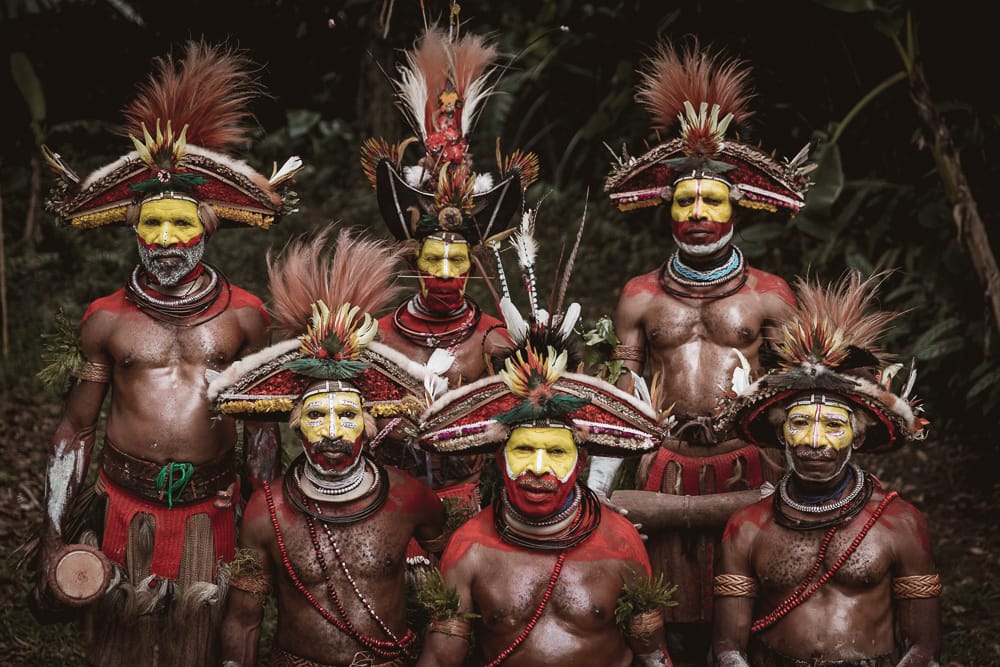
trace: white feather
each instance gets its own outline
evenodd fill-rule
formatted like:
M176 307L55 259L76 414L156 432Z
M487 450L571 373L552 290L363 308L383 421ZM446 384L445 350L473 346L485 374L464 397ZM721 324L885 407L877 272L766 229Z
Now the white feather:
M911 367L905 388L900 397L905 401L909 400L909 397L917 378L917 370L915 364L915 359L911 361Z
M275 162L275 168L268 182L271 186L275 186L285 181L295 175L303 166L303 162L299 156L292 156L288 158L280 169L277 168Z
M473 185L473 190L474 194L481 194L491 189L494 184L494 180L492 174L488 173L482 173L480 174L476 174Z
M579 303L575 302L570 304L565 313L557 333L559 340L567 340L572 333L576 323L580 317L581 311L581 307Z
M428 179L429 173L427 169L419 165L414 165L412 166L405 166L403 169L403 175L408 185L417 188L424 184Z
M739 362L739 366L735 367L733 371L732 386L732 391L739 395L743 393L750 385L750 378L751 368L749 362L739 349L733 348L733 352L737 355Z
M417 66L413 56L407 53L408 66L399 65L398 70L401 77L394 81L399 97L403 104L404 113L410 116L413 125L420 133L422 138L426 139L424 116L428 96L427 81L423 74Z
M535 214L534 210L528 208L523 215L519 230L514 235L511 241L512 246L517 249L519 266L523 269L527 269L533 267L537 251L537 243L534 238Z
M488 96L489 97L493 91L493 86L487 84L492 72L491 68L472 82L466 90L461 119L461 128L466 134L470 133L474 125L479 108Z
M505 296L500 300L500 309L505 321L508 333L515 345L518 345L527 339L529 328L527 322L509 298Z
M436 348L425 364L429 372L436 375L443 375L451 367L455 360L455 354L444 348Z

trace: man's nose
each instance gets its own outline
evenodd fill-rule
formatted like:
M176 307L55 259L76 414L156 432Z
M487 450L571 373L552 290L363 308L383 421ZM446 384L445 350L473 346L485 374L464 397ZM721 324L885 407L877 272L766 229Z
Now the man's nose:
M174 226L168 223L164 223L160 235L160 245L163 247L168 247L177 244L179 240L176 235Z
M533 473L540 476L548 472L548 457L543 449L537 449L531 469Z

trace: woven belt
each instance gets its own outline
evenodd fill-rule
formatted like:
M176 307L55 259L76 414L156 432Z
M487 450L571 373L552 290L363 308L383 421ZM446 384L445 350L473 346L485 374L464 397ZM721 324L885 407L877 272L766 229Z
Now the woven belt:
M888 654L874 657L848 660L826 660L822 658L801 659L788 656L774 650L759 640L751 640L751 664L757 667L893 667L897 661L892 654Z
M106 440L103 449L102 470L111 482L142 498L167 503L170 507L198 502L214 495L219 491L226 489L235 480L235 451L231 450L219 461L195 466L189 463L172 461L162 464L138 458L119 450Z

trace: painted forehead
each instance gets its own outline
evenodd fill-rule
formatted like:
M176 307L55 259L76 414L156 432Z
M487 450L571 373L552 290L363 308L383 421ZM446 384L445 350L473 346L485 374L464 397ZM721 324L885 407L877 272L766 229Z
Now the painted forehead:
M304 408L309 409L321 407L325 407L329 405L354 407L360 409L361 403L361 399L360 395L353 392L325 392L309 395L304 402Z
M682 193L692 195L699 191L705 193L728 194L730 189L728 185L720 181L712 179L696 178L691 178L679 181L675 187L675 195Z
M817 402L810 404L798 404L791 407L787 412L787 417L800 416L813 417L817 412L825 418L832 419L837 419L845 421L849 419L850 411L843 406L829 405Z
M508 439L508 445L516 446L522 444L526 444L538 447L564 447L568 445L576 445L571 431L567 429L558 427L539 427L518 427L514 429Z

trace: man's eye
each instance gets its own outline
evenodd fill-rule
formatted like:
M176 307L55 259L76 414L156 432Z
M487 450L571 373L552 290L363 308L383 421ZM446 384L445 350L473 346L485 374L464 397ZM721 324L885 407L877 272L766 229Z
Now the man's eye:
M712 198L705 198L704 200L706 204L713 206L717 206L721 204L723 200Z
M143 226L152 227L156 227L160 225L160 224L159 220L155 219L146 219L142 224Z
M515 447L515 451L519 453L527 453L529 454L534 452L534 448L524 445Z
M323 413L315 410L314 410L307 413L307 417L314 420L319 419L323 417Z
M552 449L548 451L551 456L561 456L567 453L564 449Z
M808 425L808 421L804 419L796 419L791 421L791 425L795 427L803 427Z
M679 198L676 202L681 206L689 206L694 203L694 199L685 197L686 198Z
M342 419L354 419L357 415L357 413L353 411L346 411L341 413L341 415L340 415Z
M190 227L191 225L190 221L184 220L177 220L173 223L177 226L182 227Z

